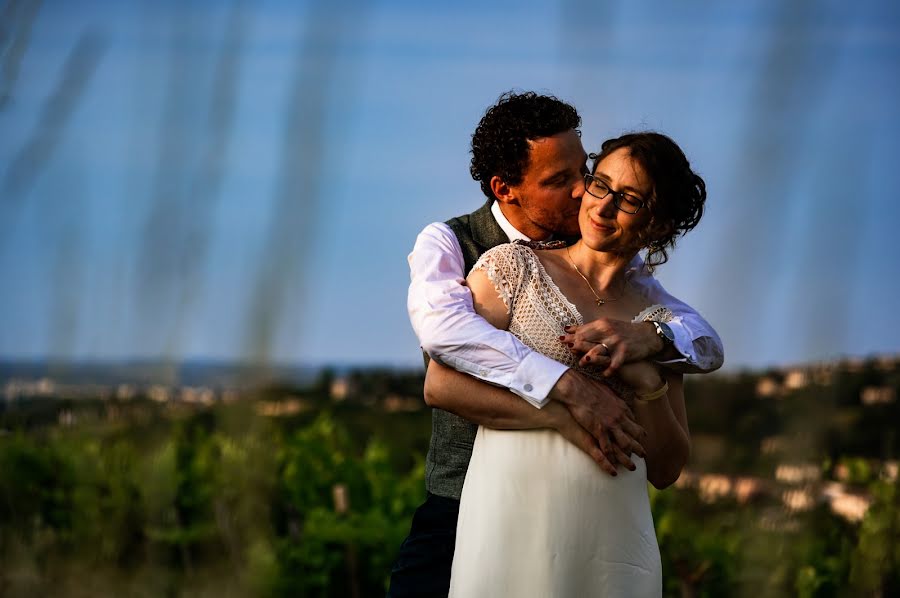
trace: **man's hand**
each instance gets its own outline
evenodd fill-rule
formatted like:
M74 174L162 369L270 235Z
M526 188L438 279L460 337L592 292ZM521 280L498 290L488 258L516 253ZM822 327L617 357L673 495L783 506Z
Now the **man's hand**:
M576 421L566 406L560 402L555 400L550 402L540 410L541 416L546 418L546 427L556 430L563 437L590 457L605 470L609 472L609 461L602 452L595 438Z
M602 375L611 377L624 363L644 360L659 353L663 348L663 343L656 333L653 325L648 322L635 323L607 318L600 318L578 327L570 326L565 328L566 334L559 339L574 353L582 355L579 364L583 367L592 366L605 369Z
M588 451L610 475L616 476L616 465L620 464L633 471L635 467L629 456L634 453L642 457L646 454L641 443L646 436L644 429L636 423L634 416L627 404L606 385L570 369L560 379L551 391L550 397L565 404L575 421L597 441L603 458L598 460L594 454ZM576 446L582 447L575 441Z

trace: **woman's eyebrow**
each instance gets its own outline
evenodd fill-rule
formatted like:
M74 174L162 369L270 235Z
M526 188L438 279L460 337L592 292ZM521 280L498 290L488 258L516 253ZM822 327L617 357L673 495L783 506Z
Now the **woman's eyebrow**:
M624 192L626 191L634 195L639 196L643 196L641 191L630 186L627 185L622 187L615 190L615 191L620 192ZM605 181L607 183L611 183L611 178L604 173L598 171L594 176Z

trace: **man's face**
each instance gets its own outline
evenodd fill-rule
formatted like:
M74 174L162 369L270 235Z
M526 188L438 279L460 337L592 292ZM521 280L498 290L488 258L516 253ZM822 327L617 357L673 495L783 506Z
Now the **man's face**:
M520 231L535 240L543 240L552 235L579 236L578 218L581 200L584 191L583 176L587 171L586 164L587 157L578 134L575 130L569 130L552 136L529 141L530 149L529 162L520 185L509 185L514 199L511 203L517 207L510 221Z

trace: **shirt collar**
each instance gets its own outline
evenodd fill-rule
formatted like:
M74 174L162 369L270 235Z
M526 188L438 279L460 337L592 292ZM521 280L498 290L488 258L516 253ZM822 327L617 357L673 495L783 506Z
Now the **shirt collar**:
M491 206L491 211L499 226L511 241L518 240L531 241L531 239L516 229L508 220L502 212L500 208L499 202L495 200Z
M531 241L531 239L516 229L508 220L502 212L500 208L499 202L495 200L491 206L491 211L499 226L511 241L518 240ZM639 251L635 256L630 263L626 271L629 275L645 273L645 263Z

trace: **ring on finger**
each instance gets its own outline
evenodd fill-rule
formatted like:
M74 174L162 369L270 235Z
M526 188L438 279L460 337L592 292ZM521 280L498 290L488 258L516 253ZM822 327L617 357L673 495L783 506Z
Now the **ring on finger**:
M598 344L605 350L604 356L605 355L606 356L610 355L611 351L608 345L602 342Z

